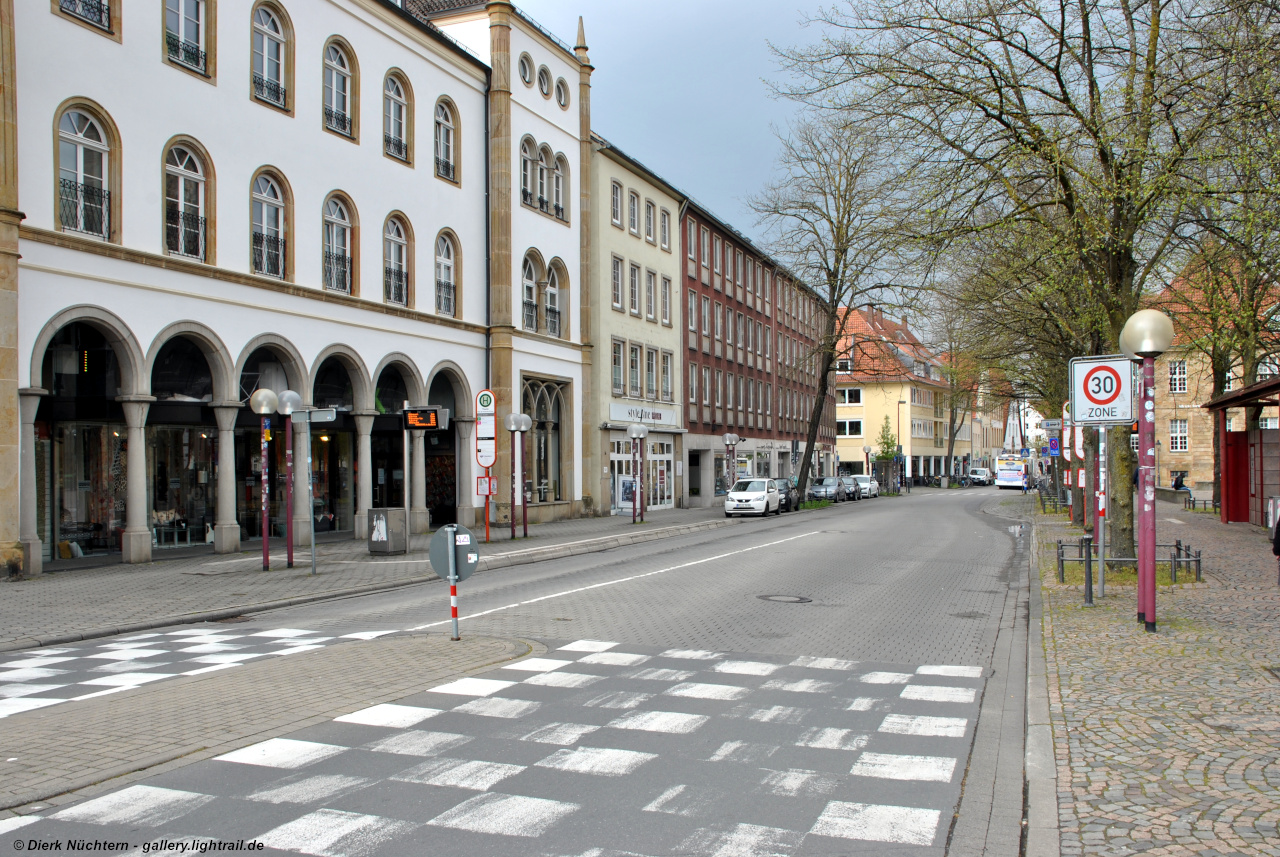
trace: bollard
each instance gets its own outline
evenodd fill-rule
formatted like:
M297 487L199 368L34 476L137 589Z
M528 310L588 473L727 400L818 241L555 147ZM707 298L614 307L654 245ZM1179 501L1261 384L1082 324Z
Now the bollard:
M1087 535L1082 538L1082 551L1084 559L1085 571L1085 581L1084 602L1085 606L1093 606L1093 572L1092 537Z
M1062 540L1057 540L1057 559L1058 581L1060 584L1065 583L1064 564L1063 551L1064 549Z

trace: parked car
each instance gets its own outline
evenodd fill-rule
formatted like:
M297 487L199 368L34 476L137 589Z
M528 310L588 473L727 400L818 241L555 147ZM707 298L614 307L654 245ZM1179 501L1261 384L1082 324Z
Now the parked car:
M781 500L780 511L795 511L799 509L800 503L800 495L794 481L794 477L775 480L779 491Z
M847 475L839 477L845 488L846 498L856 501L862 499L863 494L858 484L852 475Z
M820 500L829 500L833 502L842 502L847 499L846 493L843 482L837 477L829 476L815 479L809 490L809 499Z
M969 474L970 479L973 485L992 485L992 476L991 472L988 468L978 467L970 469Z
M780 511L781 498L775 480L756 477L755 479L742 479L735 483L727 494L724 502L725 516L729 518L738 515L754 514L763 517Z
M852 477L857 483L860 489L862 497L878 497L879 487L879 483L874 477L867 475L856 475Z

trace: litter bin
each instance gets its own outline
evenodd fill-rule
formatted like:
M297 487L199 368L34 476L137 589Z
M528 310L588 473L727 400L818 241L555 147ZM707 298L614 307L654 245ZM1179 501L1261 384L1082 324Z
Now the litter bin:
M372 508L369 513L369 526L368 547L370 554L405 554L407 550L407 525L405 508Z

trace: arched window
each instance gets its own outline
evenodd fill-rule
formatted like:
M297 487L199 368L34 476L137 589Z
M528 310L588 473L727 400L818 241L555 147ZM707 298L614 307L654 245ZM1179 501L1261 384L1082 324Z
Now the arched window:
M408 306L408 242L405 226L398 218L392 217L387 220L384 232L384 294L386 302Z
M279 184L269 175L259 175L254 181L251 194L252 244L252 265L255 273L284 279L285 275L285 201Z
M537 286L536 269L532 259L526 256L522 268L523 316L523 328L532 331L537 331Z
M178 145L169 149L165 163L166 197L165 223L166 247L169 253L205 260L205 242L206 232L205 199L206 179L203 165L189 147Z
M324 57L324 114L326 127L332 130L349 137L353 136L352 84L351 64L344 50L336 44L331 44L326 47Z
M566 165L563 157L556 157L552 179L552 199L553 211L556 218L562 220L567 220L565 205L565 183Z
M550 177L553 170L550 153L545 149L540 152L537 167L538 208L543 211L548 211L550 206Z
M560 284L559 275L556 268L552 267L548 276L548 280L545 290L545 309L546 329L548 334L557 337L561 335L561 323L559 307L559 288Z
M73 109L64 113L59 123L59 180L60 222L64 229L107 239L111 233L110 216L111 212L110 191L108 184L110 148L108 139L98 121L85 112Z
M445 102L438 102L435 109L435 162L437 175L452 181L456 179L455 160L455 128L453 111Z
M565 80L562 78L557 80L555 87L555 96L557 104L563 109L567 109L569 105L569 91L568 86Z
M206 71L207 56L204 43L206 24L205 0L165 0L165 19L167 52L170 59L202 73Z
M324 233L323 280L325 288L350 294L352 289L352 221L346 205L336 197L330 197L324 208Z
M435 272L436 286L436 312L441 315L456 316L455 289L455 251L451 239L446 235L441 235L436 242Z
M404 161L408 161L408 101L403 83L394 75L387 75L384 86L384 146L387 154Z
M533 420L530 458L527 472L533 484L534 502L562 501L562 486L564 482L561 451L561 423L570 415L566 413L565 400L569 386L563 382L528 379L523 384L521 410Z
M526 204L533 204L534 171L534 160L533 147L530 141L526 140L521 143L521 177L522 201Z
M284 29L276 14L266 6L259 6L253 12L253 41L252 74L255 98L285 108L287 92L285 80L286 47Z

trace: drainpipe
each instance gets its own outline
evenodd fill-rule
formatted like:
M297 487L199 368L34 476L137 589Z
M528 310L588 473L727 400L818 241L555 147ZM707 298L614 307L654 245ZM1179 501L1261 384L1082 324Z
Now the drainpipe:
M491 71L486 76L486 96L484 100L485 108L484 163L485 185L484 195L485 205L484 216L486 244L485 269L485 301L486 305L485 326L485 334L484 389L489 389L491 381L491 251L490 196L490 156L488 143L490 134L490 106L488 95L491 84Z

